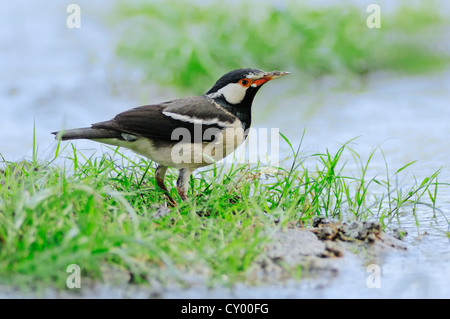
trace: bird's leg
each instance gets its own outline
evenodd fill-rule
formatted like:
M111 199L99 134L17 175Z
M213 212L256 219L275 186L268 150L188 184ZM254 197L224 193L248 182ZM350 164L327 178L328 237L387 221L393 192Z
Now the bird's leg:
M183 168L179 170L179 175L177 181L177 190L179 195L183 201L187 199L187 191L188 187L189 179L192 173L192 170L185 168Z
M167 166L159 165L156 169L156 173L155 171L157 185L165 192L165 196L166 196L171 206L176 206L176 204L175 200L171 197L167 188L165 185L164 181L166 172L168 168Z

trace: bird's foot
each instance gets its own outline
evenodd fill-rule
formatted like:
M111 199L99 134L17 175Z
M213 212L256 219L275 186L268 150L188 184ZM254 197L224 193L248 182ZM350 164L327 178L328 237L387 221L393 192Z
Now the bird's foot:
M177 186L177 191L181 199L184 201L187 199L186 190L182 188L178 187Z
M174 207L176 207L177 206L177 202L168 194L170 193L165 192L165 195L168 202L169 206Z

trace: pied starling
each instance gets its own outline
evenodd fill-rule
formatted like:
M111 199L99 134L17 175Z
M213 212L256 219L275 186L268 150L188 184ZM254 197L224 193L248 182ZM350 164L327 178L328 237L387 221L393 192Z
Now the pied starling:
M266 72L257 69L244 68L234 70L222 76L206 94L199 96L182 98L158 104L142 106L128 110L117 115L111 120L93 124L88 128L71 129L53 133L59 140L87 139L103 143L127 148L158 163L156 171L156 181L158 186L165 191L167 197L172 205L176 205L164 183L164 178L168 167L173 167L179 169L179 176L177 180L177 190L181 199L185 201L189 178L194 169L210 164L223 158L233 152L246 138L251 122L251 108L254 97L263 84L271 80L288 74L289 72L276 71Z

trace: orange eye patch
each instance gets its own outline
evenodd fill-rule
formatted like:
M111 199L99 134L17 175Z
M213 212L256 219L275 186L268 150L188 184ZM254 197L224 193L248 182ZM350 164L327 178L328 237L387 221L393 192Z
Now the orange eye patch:
M241 79L238 83L244 87L249 87L252 83L252 81L248 79L244 78L245 79Z

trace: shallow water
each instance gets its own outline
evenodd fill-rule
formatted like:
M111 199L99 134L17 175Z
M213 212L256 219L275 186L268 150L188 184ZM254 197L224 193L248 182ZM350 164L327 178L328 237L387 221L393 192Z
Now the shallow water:
M0 121L0 152L9 162L31 157L33 127L35 123L40 158L44 159L52 156L56 145L50 132L65 127L77 127L104 120L123 110L146 103L157 102L176 97L176 93L169 90L162 90L141 82L139 73L122 67L114 58L114 37L108 29L97 22L96 16L101 10L101 3L81 3L83 15L82 29L69 29L64 25L67 14L63 3L41 6L38 13L25 0L2 4L0 15L0 106L2 115ZM337 90L333 79L323 79L306 89L299 81L285 89L288 78L275 81L260 91L255 101L253 125L260 128L278 128L294 142L298 141L304 128L306 133L302 148L305 155L323 151L328 148L333 152L344 143L358 136L350 145L366 160L374 148L381 144L391 174L410 161L418 161L404 172L403 185L413 182L415 176L419 181L442 167L438 182L450 182L450 149L448 139L450 135L450 70L424 76L374 75L362 82L356 80L343 90ZM348 258L337 276L296 283L283 283L275 286L253 287L238 285L233 291L218 289L211 292L205 289L167 291L165 297L249 297L253 298L342 297L414 297L450 297L450 245L445 233L449 229L445 218L450 218L450 187L443 186L439 189L438 206L443 212L433 219L431 210L423 206L417 212L419 227L415 222L412 213L406 211L401 224L409 233L405 240L409 248L406 253L394 252L379 261L382 271L381 288L367 288L366 281L368 274L364 265L356 258ZM378 151L370 166L372 175L385 174L385 161ZM77 148L86 152L105 149L93 142L77 142ZM120 293L106 289L102 297L121 297ZM358 168L350 161L347 167L349 173ZM287 145L280 145L283 152L287 152Z

